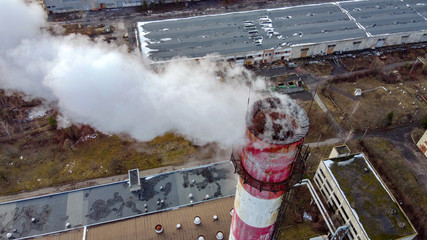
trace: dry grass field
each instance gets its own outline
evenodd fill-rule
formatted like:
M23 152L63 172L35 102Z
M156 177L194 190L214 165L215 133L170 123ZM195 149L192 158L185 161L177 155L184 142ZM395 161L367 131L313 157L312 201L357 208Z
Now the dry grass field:
M427 104L423 97L427 96L427 76L426 72L421 72L417 75L417 79L412 81L402 81L403 77L400 71L388 73L395 75L395 78L400 79L394 83L386 83L379 74L364 76L356 80L351 78L349 81L332 82L328 83L322 88L320 96L337 121L345 128L350 129L366 129L364 128L374 129L403 124L415 121L419 121L427 114ZM359 88L363 91L361 96L354 96L354 91ZM387 115L392 113L393 117L389 123Z

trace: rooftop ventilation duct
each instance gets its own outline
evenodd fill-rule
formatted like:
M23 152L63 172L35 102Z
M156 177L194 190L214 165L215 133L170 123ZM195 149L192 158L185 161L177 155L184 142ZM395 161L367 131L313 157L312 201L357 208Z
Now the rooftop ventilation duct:
M159 234L163 233L163 226L159 224L158 223L155 227L155 231L158 235Z

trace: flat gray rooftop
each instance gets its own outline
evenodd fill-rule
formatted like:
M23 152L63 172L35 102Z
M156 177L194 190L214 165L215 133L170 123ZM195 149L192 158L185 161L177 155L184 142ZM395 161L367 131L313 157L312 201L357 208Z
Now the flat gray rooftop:
M339 188L346 197L350 206L357 215L357 219L363 226L370 239L399 239L416 233L409 221L395 200L391 197L391 193L387 190L374 170L367 162L363 153L362 154L352 155L345 157L324 160L325 165L329 168Z
M304 44L333 41L385 34L423 30L427 30L426 17L427 5L420 0L409 0L407 5L399 0L370 0L368 1L353 1L300 6L275 9L271 9L203 16L189 18L165 20L137 23L143 52L149 54L153 60L167 60L177 56L200 57L215 53L223 55L268 49L280 46L292 46ZM244 26L244 21L252 21L263 38L262 46L255 46ZM272 22L272 26L277 35L269 38L257 20L261 17L268 17Z
M89 225L102 223L167 210L199 203L235 194L235 188L237 180L233 167L228 161L195 168L177 171L141 178L142 190L135 192L130 192L128 182L124 181L67 192L0 204L0 239L6 239L6 233L13 233L15 239L66 230L66 223L71 223L71 229ZM145 203L148 208L145 212ZM188 194L192 194L191 199ZM32 222L33 217L36 221Z
M384 34L390 34L402 32L410 32L414 31L427 30L427 23L425 19L417 13L414 7L419 7L416 2L420 2L424 0L412 0L415 4L407 6L406 4L398 0L369 0L371 1L355 2L343 2L339 4L350 13L356 20L359 23L365 28L367 32L374 36ZM427 6L424 6L424 15L425 11Z

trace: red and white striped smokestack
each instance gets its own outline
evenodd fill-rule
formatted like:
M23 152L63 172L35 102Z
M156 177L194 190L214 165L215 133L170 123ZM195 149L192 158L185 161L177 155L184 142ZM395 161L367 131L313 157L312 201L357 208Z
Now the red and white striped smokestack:
M233 151L232 160L239 177L235 198L234 207L229 240L250 240L261 239L266 240L272 238L279 207L281 206L282 196L289 186L287 182L294 170L295 162L299 155L304 139L309 127L309 123L306 113L291 100L282 100L278 98L265 98L254 103L252 109L247 118L247 128L246 135L249 142L237 153Z

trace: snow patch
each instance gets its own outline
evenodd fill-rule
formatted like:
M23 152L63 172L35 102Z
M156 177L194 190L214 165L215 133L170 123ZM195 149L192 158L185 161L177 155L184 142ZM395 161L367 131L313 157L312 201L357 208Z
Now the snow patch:
M307 221L312 221L312 216L308 214L308 213L304 211L303 215L303 219Z
M34 108L28 115L28 119L31 120L38 119L44 117L46 115L47 109L43 107L36 107L38 108Z
M345 166L351 164L354 160L354 158L351 158L351 159L344 161L339 162L337 163L339 167L340 166Z

